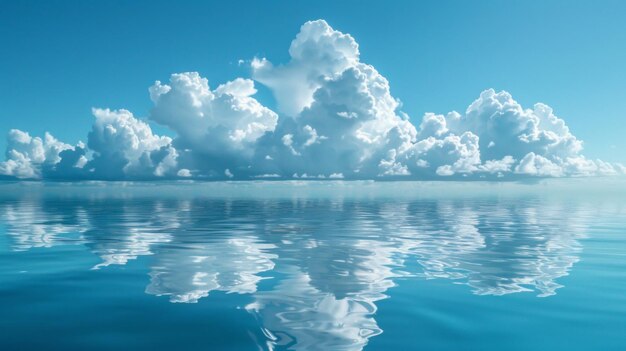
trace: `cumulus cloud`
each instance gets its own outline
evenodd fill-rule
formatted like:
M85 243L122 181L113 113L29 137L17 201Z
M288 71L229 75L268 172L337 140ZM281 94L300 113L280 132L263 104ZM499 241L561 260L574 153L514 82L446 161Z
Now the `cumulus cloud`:
M278 116L275 112L264 106L251 96L257 93L252 80L239 78L218 86L214 91L210 89L207 79L202 77L196 72L172 74L168 85L157 81L149 90L154 106L149 117L153 121L171 128L178 135L173 144L181 150L189 150L180 156L189 169L199 170L199 174L208 175L215 174L231 178L225 170L246 167L254 152L257 139L267 132L272 132L277 124Z
M250 65L252 79L238 78L211 89L207 79L196 72L172 74L167 83L156 81L149 89L149 95L154 105L144 121L126 110L94 109L95 122L85 144L72 145L60 142L47 133L42 139L17 130L10 131L5 161L0 163L0 175L17 178L153 179L168 178L233 179L281 178L352 179L518 179L526 177L588 176L626 174L624 166L587 158L582 154L583 144L547 104L538 103L530 108L521 106L508 92L487 89L462 113L453 111L446 114L426 113L420 120L412 119L400 110L401 102L392 95L389 81L372 66L360 61L359 45L352 36L334 29L324 20L305 22L289 47L290 59L285 63L274 64L267 58L255 58L240 63ZM255 81L269 88L277 102L276 112L253 97L257 92ZM175 136L171 138L153 134L149 122L170 128Z
M351 36L334 30L324 20L305 23L290 48L291 59L287 64L275 67L266 59L257 59L253 64L253 77L272 89L281 109L287 116L281 118L275 132L266 136L259 146L259 161L256 166L262 170L267 165L279 174L304 173L312 174L340 172L351 178L399 177L434 178L455 176L496 177L593 175L620 174L622 166L587 159L581 155L582 142L573 135L563 120L557 117L549 106L539 103L526 110L506 92L497 92L492 89L485 90L467 109L463 115L453 111L444 116L428 112L416 128L398 111L399 103L391 94L388 81L373 67L360 62L358 46ZM311 130L325 138L312 146ZM305 55L301 53L312 51L316 54Z
M314 95L314 101L296 117L283 117L273 134L266 134L259 142L255 164L255 168L280 174L304 173L329 175L335 173L341 173L350 178L367 178L376 176L379 172L379 163L386 156L389 149L400 150L415 140L416 131L411 123L403 119L395 112L399 102L390 95L388 82L372 67L358 62L354 65L333 77L326 77Z
M323 85L326 78L334 76L355 65L359 60L359 47L353 37L335 30L322 20L306 22L290 45L289 52L291 59L287 64L275 66L265 58L260 59L256 58L252 61L253 78L272 89L277 99L280 110L287 115L294 116L301 112L303 108L311 105L314 101L314 95L318 88Z
M523 108L508 92L489 89L482 92L479 97L467 109L464 115L454 112L443 115L426 114L420 126L419 136L426 138L415 143L418 155L427 155L445 146L449 151L444 153L453 159L444 162L444 154L435 155L435 160L445 164L438 167L439 173L450 175L459 173L467 175L472 174L489 173L552 177L569 176L611 175L621 173L621 165L587 159L581 154L582 142L573 135L563 120L554 115L553 110L547 105L540 103L535 104L532 109ZM412 158L409 154L407 162Z
M88 136L88 146L94 153L93 159L87 164L88 172L97 172L98 177L107 178L114 178L163 176L175 171L177 164L177 151L171 145L171 138L153 134L149 125L135 118L131 112L124 110L92 109L95 120L91 131Z
M29 133L14 129L11 129L8 135L7 142L6 161L0 163L0 175L10 176L18 178L40 178L45 174L54 173L57 165L61 163L63 165L68 162L62 162L62 155L66 155L68 151L82 150L83 146L81 142L75 147L61 142L48 133L45 133L43 139L39 137L31 137ZM81 167L85 162L81 159L76 159L73 166Z

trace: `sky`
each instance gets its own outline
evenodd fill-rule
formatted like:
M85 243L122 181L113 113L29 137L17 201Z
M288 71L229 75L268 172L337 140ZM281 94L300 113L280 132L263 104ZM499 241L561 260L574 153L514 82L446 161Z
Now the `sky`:
M7 145L9 129L16 128L41 137L47 130L61 141L73 145L80 140L87 143L87 135L94 123L92 108L126 109L150 125L152 132L175 139L182 133L151 114L155 106L147 89L157 80L167 83L172 73L195 72L208 79L211 89L239 77L255 80L255 99L263 106L282 115L276 87L251 66L253 58L266 58L276 66L290 62L289 45L306 21L322 19L334 30L348 34L358 43L359 61L373 66L389 82L390 94L401 102L397 110L407 114L414 125L418 126L426 112L442 114L455 110L462 114L487 88L508 92L525 109L538 102L547 104L584 146L583 154L590 159L625 163L626 100L626 26L623 19L626 3L619 1L586 2L580 1L407 1L385 2L361 1L273 1L269 2L139 1L52 1L48 2L4 1L0 5L0 73L4 82L0 86L0 145Z

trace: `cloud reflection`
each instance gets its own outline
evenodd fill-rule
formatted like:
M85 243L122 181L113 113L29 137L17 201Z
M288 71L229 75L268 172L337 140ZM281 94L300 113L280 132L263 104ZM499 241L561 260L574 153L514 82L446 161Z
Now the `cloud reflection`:
M402 201L321 199L267 200L172 199L164 200L115 199L58 201L26 199L18 201L0 201L0 217L16 251L70 244L82 244L102 261L93 268L124 264L149 255L147 294L168 297L171 302L194 303L216 291L249 295L251 301L245 308L259 323L268 349L361 350L371 337L383 332L375 319L378 301L388 297L392 288L401 282L397 279L445 279L468 285L475 295L497 295L533 291L539 296L553 296L561 286L558 279L567 275L578 259L592 211L585 207L567 203L532 200L428 200Z
M277 256L266 252L272 246L258 243L254 238L244 238L219 240L206 244L197 244L182 241L174 243L158 255L150 273L150 283L146 289L146 293L159 296L164 295L169 296L171 302L193 303L206 296L212 291L223 291L229 293L254 293L261 278L258 273L271 270L275 267L272 259Z
M563 204L535 203L501 203L495 204L455 203L442 201L430 204L432 208L426 212L422 206L412 205L407 216L410 227L419 228L414 233L416 239L424 243L412 249L422 269L424 278L447 278L463 282L471 287L474 293L481 295L500 295L525 291L537 291L539 296L552 296L561 285L555 283L557 279L568 274L569 270L577 260L581 247L579 240L585 237L586 221L584 209Z
M83 233L91 227L83 207L79 204L71 202L61 204L51 201L16 200L18 201L0 201L0 221L6 225L6 233L12 238L12 248L16 251L23 251L35 248L49 248L60 245L83 243Z

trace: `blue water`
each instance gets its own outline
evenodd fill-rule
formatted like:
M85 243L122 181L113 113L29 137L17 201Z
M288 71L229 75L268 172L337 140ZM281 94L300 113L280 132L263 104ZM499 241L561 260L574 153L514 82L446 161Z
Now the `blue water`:
M589 187L582 181L564 184L362 183L112 183L62 184L0 183L0 350L138 350L553 350L626 350L626 198L623 184Z

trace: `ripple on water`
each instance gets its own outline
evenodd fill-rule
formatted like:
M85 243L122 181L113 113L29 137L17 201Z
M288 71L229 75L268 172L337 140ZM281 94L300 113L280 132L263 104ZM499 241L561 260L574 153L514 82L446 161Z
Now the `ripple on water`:
M237 301L239 309L258 325L249 339L268 349L323 350L361 350L373 341L408 348L412 335L399 332L411 326L379 322L387 310L395 312L396 320L421 326L431 336L413 332L425 339L422 345L455 349L451 336L480 347L476 333L516 339L521 336L494 321L513 313L547 323L592 315L612 335L603 322L625 325L609 311L624 311L623 284L615 285L615 281L624 279L624 235L626 219L623 201L592 202L534 198L353 199L349 198L241 199L223 198L45 198L29 197L0 199L0 232L3 236L1 296L12 296L11 311L26 313L28 302L19 300L19 292L30 280L26 267L60 261L68 278L74 273L82 278L72 278L76 288L100 288L99 301L84 295L76 302L93 309L114 293L96 279L105 275L109 282L120 276L133 278L124 288L145 294L140 298L143 314L151 315L165 308L161 303L196 304L198 309L208 309L207 319L229 318L208 313L218 308L211 301ZM571 294L599 296L618 305L607 309L592 305L581 305ZM606 277L601 290L595 291L583 288L586 280L595 275ZM19 334L20 321L4 319L1 324ZM534 297L552 298L566 290L570 281L571 293L541 304ZM68 300L48 300L49 308L61 311ZM45 323L52 323L51 314L37 315ZM582 263L580 280L570 276ZM386 339L383 330L392 336L403 335L406 339ZM482 329L471 325L473 319L488 326ZM39 271L38 276L51 278L54 272ZM129 313L128 318L140 320L139 314ZM174 326L163 334L177 333ZM522 327L521 320L509 320Z

